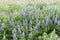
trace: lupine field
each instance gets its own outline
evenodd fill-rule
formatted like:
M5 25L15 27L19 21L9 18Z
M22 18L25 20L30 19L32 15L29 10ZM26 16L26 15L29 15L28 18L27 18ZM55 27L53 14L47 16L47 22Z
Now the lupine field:
M42 3L38 3L32 4L34 3L29 3L25 5L24 6L24 7L21 6L17 4L8 4L7 7L8 8L0 7L0 40L58 40L58 38L60 35L60 4L58 3L52 4Z

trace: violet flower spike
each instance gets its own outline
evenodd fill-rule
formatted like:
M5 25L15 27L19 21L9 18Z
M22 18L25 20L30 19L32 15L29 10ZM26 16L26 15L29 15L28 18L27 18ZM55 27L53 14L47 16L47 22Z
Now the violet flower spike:
M22 35L23 39L25 37L25 33L23 31Z
M35 27L34 26L34 31L38 30L40 27L40 23L41 22L37 23Z
M48 16L46 19L46 24L44 25L48 26L49 24L50 18Z
M21 31L19 27L18 29L18 33L21 34Z
M16 33L16 29L14 27L14 30L12 32L13 34Z
M27 21L23 21L23 27L27 29Z
M36 24L39 23L38 19L36 19Z
M32 36L32 33L29 33L29 38L32 38L33 34Z
M0 20L0 28L2 26L2 22Z
M14 27L14 25L10 20L9 25L10 27Z
M58 17L56 16L55 20L55 24L59 23L58 22Z
M16 34L13 34L13 40L17 40Z
M1 28L0 26L0 32L4 31L3 30L2 26Z

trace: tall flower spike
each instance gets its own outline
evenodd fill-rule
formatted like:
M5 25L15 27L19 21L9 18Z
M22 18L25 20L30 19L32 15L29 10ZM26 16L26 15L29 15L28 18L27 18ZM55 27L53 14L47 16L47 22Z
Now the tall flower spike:
M39 22L37 17L36 22L37 25Z
M23 31L22 35L23 39L25 37L25 33Z
M0 28L0 32L4 31L3 30L1 26Z
M30 25L32 25L32 20L30 20Z
M34 26L34 31L38 30L40 27L40 23L41 22L37 23L35 27Z
M10 21L9 20L9 25L10 27L14 27L14 24Z
M13 34L13 40L17 40L16 34Z
M45 26L48 26L50 21L49 15L46 19L46 23Z
M60 26L60 21L58 21L58 26Z
M23 21L23 26L26 30L27 28L27 20Z
M16 29L14 27L14 30L12 32L13 34L16 33Z
M45 23L43 19L42 22L43 26Z
M2 22L0 20L0 28L2 26Z
M58 22L58 16L56 16L55 20L55 24L59 23Z
M22 29L18 28L18 33L21 34L21 30Z
M32 33L29 33L29 38L32 38L33 34L32 36Z

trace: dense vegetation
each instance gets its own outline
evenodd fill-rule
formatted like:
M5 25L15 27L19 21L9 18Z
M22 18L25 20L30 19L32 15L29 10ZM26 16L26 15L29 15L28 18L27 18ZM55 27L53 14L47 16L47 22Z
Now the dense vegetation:
M8 4L7 8L0 7L0 40L13 40L11 39L16 40L57 40L57 36L58 38L57 34L60 35L60 9L59 5L55 4L57 5L52 5L48 4L50 5L44 3L30 4L31 3L27 4L23 7L19 5L15 4Z

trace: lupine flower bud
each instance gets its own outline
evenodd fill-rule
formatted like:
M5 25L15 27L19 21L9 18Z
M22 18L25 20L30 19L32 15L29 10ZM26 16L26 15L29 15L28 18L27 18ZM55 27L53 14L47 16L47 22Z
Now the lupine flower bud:
M33 34L32 36L32 33L29 33L29 38L32 38Z
M13 40L17 40L16 34L13 34Z
M27 9L28 8L23 8L23 10L26 14Z
M23 31L22 35L23 39L25 37L25 33Z
M54 15L52 19L52 24L54 24L55 19Z
M18 28L18 33L21 34L21 30L22 29Z
M3 30L1 26L0 28L0 32L4 31Z
M48 16L46 19L46 22L45 26L48 26L49 25L50 19Z
M32 25L32 20L30 20L30 25Z
M9 25L10 27L14 27L14 25L10 20Z
M27 29L27 20L26 20L24 21L23 22L23 27Z
M37 23L35 27L34 26L34 31L38 30L40 27L40 23L41 22Z
M56 16L55 20L55 24L59 23L58 22L58 17Z
M14 27L14 30L12 32L13 34L16 33L16 29Z
M60 26L60 21L58 21L58 26Z
M2 22L0 20L0 28L2 26Z
M36 19L36 24L39 23L38 19Z
M45 25L45 23L43 19L42 21L42 25Z

